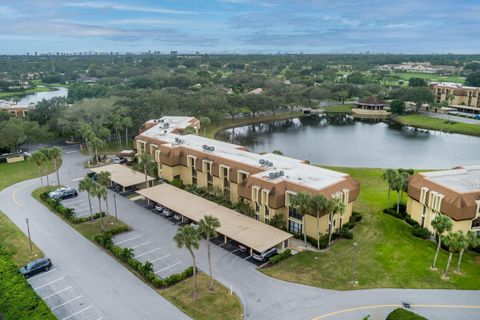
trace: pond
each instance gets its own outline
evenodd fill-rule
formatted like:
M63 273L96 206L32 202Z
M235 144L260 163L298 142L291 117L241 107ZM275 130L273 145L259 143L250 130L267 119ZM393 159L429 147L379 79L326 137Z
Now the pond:
M26 95L21 98L17 103L19 105L30 105L28 104L33 103L35 104L39 102L44 99L48 100L54 97L66 97L68 94L68 89L65 87L55 87L57 90L38 92L31 94Z
M443 133L435 131L419 130L409 127L404 127L373 119L358 119L348 115L314 115L304 117L258 124L228 129L218 132L217 139L246 146L249 150L257 152L271 152L275 150L281 151L284 155L300 159L308 160L313 164L353 167L403 168L430 169L450 168L460 165L476 164L480 163L480 137Z

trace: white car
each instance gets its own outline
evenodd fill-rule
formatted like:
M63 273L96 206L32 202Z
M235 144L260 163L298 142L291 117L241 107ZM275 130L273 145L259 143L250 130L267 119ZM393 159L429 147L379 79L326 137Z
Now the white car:
M164 210L164 207L162 205L158 204L155 205L155 210L160 213Z
M171 217L173 216L173 212L167 208L164 208L162 214L166 217Z

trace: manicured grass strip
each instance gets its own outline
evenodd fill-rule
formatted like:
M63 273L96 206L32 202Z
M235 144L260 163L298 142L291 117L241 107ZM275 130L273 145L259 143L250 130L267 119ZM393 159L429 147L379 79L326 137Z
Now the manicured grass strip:
M26 160L25 161L13 163L0 163L0 191L9 186L22 181L27 180L34 178L38 178L38 168L36 164L30 161ZM53 165L50 165L49 170L50 173L54 171L53 169ZM44 174L44 166L42 169L42 174ZM43 177L44 182L47 181Z
M480 124L469 124L460 122L456 122L450 123L446 121L448 120L435 118L423 115L413 114L415 115L405 115L394 118L399 123L419 128L435 130L452 133L457 133L476 136L480 136Z
M5 319L52 320L57 319L53 314L45 303L35 292L23 276L19 273L17 264L13 260L8 252L0 246L0 318Z
M428 81L447 82L452 82L464 84L465 78L466 77L453 75L442 76L435 74L428 73L414 72L395 72L397 73L392 73L393 76L398 76L403 80L405 80L408 84L408 80L411 78L422 78Z
M338 105L340 106L334 106L322 107L325 111L327 113L352 113L351 109L354 107L351 105L342 105L344 106Z
M355 211L362 213L363 219L354 229L354 240L338 240L327 252L302 252L267 269L260 269L263 273L279 279L320 287L343 290L373 288L437 288L460 289L480 289L480 279L477 274L480 267L480 255L470 252L466 253L462 261L462 276L451 272L449 281L442 280L441 275L446 265L448 253L442 250L439 256L439 270L435 271L430 270L435 252L435 243L431 241L417 238L410 234L411 227L403 221L382 212L387 206L387 185L381 178L384 169L350 168L340 168L336 167L332 169L347 173L359 182L361 186L360 194L354 205ZM357 242L356 261L356 279L359 283L354 287L350 282L352 278L352 270L353 242ZM450 266L456 266L458 255L454 255ZM396 193L392 193L391 204L396 198Z
M192 296L193 288L193 278L190 278L166 289L160 291L161 295L163 296L192 318L197 320L220 319L226 320L243 319L243 309L239 299L235 294L231 295L229 289L215 281L215 290L212 292L207 289L209 278L204 272L197 275L197 281L199 292L199 298L195 300Z
M37 259L43 257L43 254L32 242L33 256L30 252L29 240L12 221L8 219L4 213L0 211L0 246L6 249L11 255L13 260L16 264L19 267L23 266L32 260Z
M216 125L213 124L208 126L205 131L205 135L203 133L203 128L199 131L199 135L203 135L206 137L213 139L215 138L216 133L224 129L243 126L253 124L274 121L283 120L298 117L304 115L300 112L295 112L293 113L284 113L268 116L258 116L254 119L250 118L245 118L234 120L225 120Z

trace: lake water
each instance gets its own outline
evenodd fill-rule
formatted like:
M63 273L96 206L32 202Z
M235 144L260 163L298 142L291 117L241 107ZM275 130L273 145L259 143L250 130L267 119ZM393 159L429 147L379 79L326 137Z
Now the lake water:
M52 91L38 92L24 96L16 103L19 105L27 105L31 103L35 104L39 102L44 99L48 100L54 97L66 97L68 93L68 89L64 87L55 87L58 89Z
M217 137L221 140L243 145L256 152L271 152L279 149L284 155L300 159L308 160L313 164L354 167L405 168L430 169L451 168L459 165L480 164L480 137L444 133L433 131L420 130L388 124L379 120L363 119L356 119L348 115L320 116L311 116L227 129L219 133Z

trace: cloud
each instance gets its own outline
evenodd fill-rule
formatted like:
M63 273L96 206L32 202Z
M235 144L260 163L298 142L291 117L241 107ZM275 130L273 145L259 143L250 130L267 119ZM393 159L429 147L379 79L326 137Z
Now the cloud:
M196 12L157 7L150 7L135 5L119 4L111 2L91 1L87 1L85 2L75 2L65 3L64 6L69 7L87 8L98 9L102 9L124 11L129 11L150 13L173 14L193 14Z

